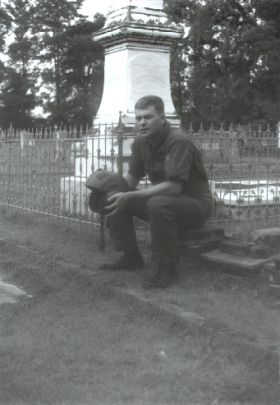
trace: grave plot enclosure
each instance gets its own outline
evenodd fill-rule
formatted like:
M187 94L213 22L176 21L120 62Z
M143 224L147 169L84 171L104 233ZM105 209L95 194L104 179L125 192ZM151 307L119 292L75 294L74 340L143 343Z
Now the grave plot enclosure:
M97 218L91 213L88 207L89 192L85 186L86 179L95 170L102 169L126 174L131 147L135 134L132 128L126 128L121 122L116 125L101 125L86 129L68 128L43 129L35 131L1 131L0 136L0 204L4 207L12 207L20 211L34 212L71 221L95 223ZM186 132L186 136L196 144L203 155L215 201L215 207L211 221L226 227L245 227L269 226L278 224L280 212L280 153L277 136L269 129L232 128L225 130L212 128L195 132L190 127ZM140 187L150 186L148 180L142 179Z

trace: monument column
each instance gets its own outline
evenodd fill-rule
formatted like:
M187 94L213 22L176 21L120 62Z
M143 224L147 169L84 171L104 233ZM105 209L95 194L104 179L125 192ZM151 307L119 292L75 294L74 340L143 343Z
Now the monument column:
M175 126L180 125L171 96L170 81L170 49L172 44L183 36L183 29L178 27L173 23L169 23L167 16L163 9L163 0L112 0L111 5L104 28L93 38L103 44L105 51L105 71L103 95L101 104L94 123L117 123L119 118L119 111L121 111L124 124L128 126L133 126L135 122L134 117L134 104L140 97L151 94L160 96L164 101L168 120Z

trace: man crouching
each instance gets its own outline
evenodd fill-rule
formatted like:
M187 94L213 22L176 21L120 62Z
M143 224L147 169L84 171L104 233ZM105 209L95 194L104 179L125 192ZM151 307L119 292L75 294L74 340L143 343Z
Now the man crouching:
M145 287L166 288L177 279L176 259L178 235L186 230L201 227L210 216L212 207L212 198L203 162L199 151L195 146L180 129L173 129L165 118L163 100L156 96L145 96L138 100L135 106L136 128L139 134L133 142L128 174L125 177L130 191L117 193L108 199L108 204L105 209L108 218L111 236L117 249L123 252L123 256L116 262L102 265L101 269L114 270L136 270L144 267L143 260L138 248L133 221L134 216L138 217L149 222L152 240L152 246L154 261L156 268L155 274L144 284ZM147 174L152 185L144 189L135 189L139 182Z

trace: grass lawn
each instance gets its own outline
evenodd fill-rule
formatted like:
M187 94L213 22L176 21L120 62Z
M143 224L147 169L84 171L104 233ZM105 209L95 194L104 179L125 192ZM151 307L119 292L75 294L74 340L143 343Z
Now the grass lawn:
M7 405L110 405L150 405L155 404L186 405L275 405L278 398L278 356L271 351L241 342L239 338L211 327L204 330L194 328L154 307L148 307L115 291L114 286L135 284L137 277L132 274L98 274L97 266L105 257L98 251L91 234L79 234L72 231L32 220L13 217L8 220L1 216L2 241L0 253L1 278L21 288L31 297L20 296L16 304L2 304L0 314L0 404ZM164 292L156 293L154 299L164 299L187 305L189 310L198 311L204 316L212 314L217 324L225 321L225 313L232 329L249 337L258 320L253 318L250 325L241 326L245 314L237 316L241 308L246 311L245 291L230 287L234 284L219 274L200 270L195 274L194 268L182 274L182 284ZM66 259L69 265L59 266L59 259ZM220 313L217 307L222 301L225 305ZM246 315L253 316L253 306ZM211 312L211 304L216 305ZM255 307L257 314L261 308ZM105 255L112 256L108 250Z

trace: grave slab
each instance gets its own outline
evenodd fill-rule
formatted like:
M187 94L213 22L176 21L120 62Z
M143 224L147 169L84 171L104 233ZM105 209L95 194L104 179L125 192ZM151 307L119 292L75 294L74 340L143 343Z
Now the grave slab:
M239 256L223 252L218 249L216 249L209 252L201 254L201 257L212 262L223 264L227 266L237 267L252 271L258 269L270 260L268 259L262 259L254 258L246 256Z
M255 241L255 243L268 245L272 248L279 249L280 247L280 227L273 227L275 228L257 229L251 232L251 239Z

